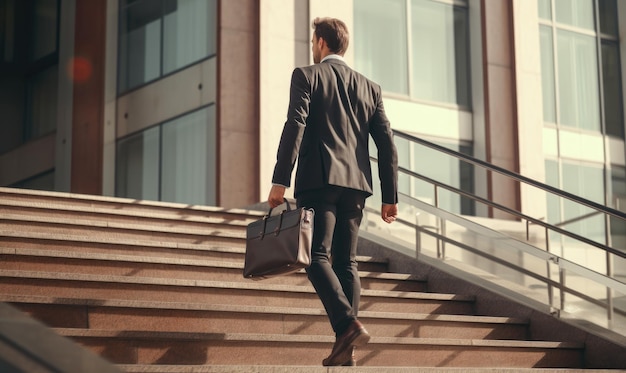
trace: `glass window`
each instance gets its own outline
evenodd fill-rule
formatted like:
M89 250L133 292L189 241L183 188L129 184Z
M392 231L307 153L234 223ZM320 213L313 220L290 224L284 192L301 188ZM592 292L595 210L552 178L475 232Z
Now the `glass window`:
M563 30L557 30L558 71L559 87L559 102L560 124L588 130L600 131L600 110L598 70L596 51L596 41L594 37Z
M210 205L216 203L215 124L215 106L209 106L133 135L118 141L116 159L116 194L121 197L183 203Z
M41 137L56 130L57 114L57 107L58 65L54 66L34 75L27 83L27 108L26 119L27 123L26 130L26 139Z
M604 173L601 165L596 166L578 163L562 162L560 175L563 181L559 181L559 173L558 162L547 160L546 165L546 183L552 186L597 203L604 204ZM568 231L601 243L605 243L604 222L604 216L600 214L595 214L593 209L584 206L568 199L558 197L552 194L548 194L547 204L548 214L548 222ZM577 247L578 243L556 233L552 232L550 236L554 239L560 239L565 247L573 248ZM600 182L590 183L589 180L600 180Z
M202 0L193 0L179 1L175 9L176 1L169 1L175 10L167 13L164 18L164 28L163 73L166 74L215 53L216 49L216 10L212 1Z
M560 23L591 30L594 30L594 4L593 0L555 0L555 7L556 21Z
M619 49L617 42L609 41L602 41L602 73L604 96L604 108L606 131L607 135L615 136L620 138L624 138L623 103Z
M473 193L474 189L474 177L473 166L433 149L416 144L413 147L413 163L411 169L415 172L440 182L460 189L468 192ZM439 203L439 207L452 212L467 215L475 215L474 201L461 198L458 194L450 192L441 189L438 197ZM421 198L427 197L434 204L434 193L432 185L416 180L414 186L414 196ZM455 151L471 155L471 147L457 144L441 143L436 143L439 145Z
M601 166L596 167L582 164L575 163L563 162L562 169L563 190L589 200L600 204L604 204L604 174ZM573 221L565 226L567 230L601 243L605 242L604 223L604 215L590 214L595 210L567 200L563 200L563 218L567 221ZM598 180L601 182L589 182L589 180ZM577 218L582 220L575 221Z
M215 202L215 166L213 161L215 149L214 123L212 119L215 115L213 105L163 125L162 158L162 167L161 184L162 188L161 199L165 201L206 205Z
M58 7L57 0L36 0L34 4L34 20L32 33L31 56L33 61L54 53L57 51Z
M551 20L551 5L550 0L538 0L538 5L539 17L543 19Z
M406 95L414 99L455 104L465 107L471 107L470 69L469 58L469 15L467 5L463 6L459 1L454 3L425 0L361 0L354 2L354 35L355 65L358 70L381 85L384 91Z
M216 11L216 0L121 0L119 30L119 74L118 91L123 92L158 78L214 54L216 50L216 34L217 30Z
M614 208L622 212L626 212L626 168L613 165L611 168L611 190L610 207ZM611 218L611 234L613 247L617 247L626 248L626 222L623 221L617 218Z
M618 27L617 14L618 16L617 1L615 0L599 0L599 8L600 28L602 33L607 34L614 37L618 37Z
M552 29L552 27L540 26L540 32L541 60L541 64L543 108L543 117L546 122L556 123L556 95L554 71L554 63Z
M355 12L354 25L355 60L359 71L381 85L383 90L403 94L408 94L408 62L407 45L406 0L390 0L386 1L374 0L360 0L354 3Z
M411 95L416 98L440 102L457 104L470 107L469 76L468 17L466 8L455 7L451 5L429 1L413 0L411 4L412 14L411 18L412 24L411 34L412 38L413 84ZM428 51L427 53L416 53L419 52Z
M116 160L116 192L117 196L136 199L159 200L159 174L160 154L159 149L160 127L154 127L137 134L133 135L119 141L117 145Z
M617 0L537 0L540 13L548 9L548 5L555 5L555 16L558 22L550 25L545 21L540 24L543 106L545 121L586 130L600 132L623 139L625 135L623 108L622 80L617 17ZM595 25L594 16L594 8L597 4L599 11L599 25ZM556 63L557 80L551 75ZM556 35L556 48L553 40L551 35ZM558 111L554 110L554 102L558 103ZM604 90L600 96L600 86ZM598 59L598 51L602 55ZM556 88L554 81L558 81ZM581 28L576 30L571 27Z
M161 23L162 1L140 0L132 2L128 0L129 5L121 9L120 21L119 90L123 91L154 79L160 75L161 49Z

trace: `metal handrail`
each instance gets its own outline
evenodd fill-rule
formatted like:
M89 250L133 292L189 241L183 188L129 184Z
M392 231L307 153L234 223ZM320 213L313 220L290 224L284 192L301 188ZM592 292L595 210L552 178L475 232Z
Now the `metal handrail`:
M417 259L472 281L476 281L491 290L512 298L538 310L575 322L566 306L565 295L579 299L592 307L602 307L606 313L598 323L594 312L593 320L583 317L581 326L585 328L586 322L600 326L611 332L617 332L621 341L626 335L624 327L611 324L626 315L626 309L616 306L613 293L626 294L626 282L613 274L611 254L626 260L626 251L612 247L610 230L613 217L626 223L626 213L605 206L461 153L396 130L394 135L479 167L487 171L495 172L526 186L531 186L586 207L596 211L562 222L558 225L546 222L544 218L535 218L524 213L519 209L508 207L469 191L436 180L403 167L398 167L399 172L413 180L423 181L434 188L434 202L425 202L413 196L398 193L402 201L437 219L437 226L429 227L397 218L402 227L413 229L416 235L414 246L410 239L408 247L402 240L396 242L365 228L366 236L408 255L414 250ZM510 215L514 220L526 224L526 240L519 240L514 236L499 232L459 214L439 208L439 194L441 190L445 191ZM545 262L546 276L540 273L488 252L484 252L463 241L446 235L448 220L455 226L460 226L485 237L499 237L496 244L525 253ZM545 294L533 293L525 289L521 290L502 285L499 281L506 280L506 275L493 282L492 276L480 277L474 270L480 267L467 267L468 263L455 259L455 253L445 253L448 245L477 256L530 279L545 284ZM606 262L606 273L596 271L586 264L578 264L550 250L550 231L603 251ZM604 214L605 240L595 241L560 226L588 218L598 214ZM569 271L591 283L605 287L606 295L597 298L565 283ZM545 233L545 248L530 242L530 224L541 226ZM429 248L433 255L423 252L421 234L436 240L436 245ZM550 277L552 264L558 268L558 279ZM560 295L554 297L554 291L558 291ZM535 296L548 297L541 300ZM374 155L371 161L378 162ZM406 232L403 228L397 232Z
M498 173L503 175L552 193L564 198L568 199L618 218L622 220L626 221L626 213L619 211L562 190L537 181L505 169L473 157L444 147L419 138L401 131L394 130L394 135L450 155L458 159L462 159L467 162Z
M484 198L437 181L428 177L416 173L403 167L399 167L399 170L408 175L417 178L434 185L435 187L439 187L466 197L494 208L515 216L522 219L564 235L589 245L594 246L605 251L623 258L626 258L626 252L619 250L563 229L558 226L548 223L544 221L524 214L518 211Z

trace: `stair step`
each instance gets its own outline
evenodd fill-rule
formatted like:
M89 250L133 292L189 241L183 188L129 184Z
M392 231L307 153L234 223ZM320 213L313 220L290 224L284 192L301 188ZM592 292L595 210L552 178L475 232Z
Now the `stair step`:
M328 335L332 334L324 309L213 304L158 302L96 299L67 299L48 297L14 296L0 296L0 301L9 302L23 311L52 327L105 329L113 325L119 330L169 331L200 332L294 334L310 334ZM501 317L454 315L438 315L407 313L362 311L358 316L372 335L392 337L487 339L525 339L528 325L524 320Z
M529 368L499 368L489 367L473 368L425 367L421 366L417 367L403 366L394 367L390 366L361 366L357 368L351 367L332 367L291 365L178 365L117 364L118 368L127 373L248 373L252 372L259 373L346 373L354 372L375 373L614 373L614 370L594 369Z
M37 232L23 232L9 231L0 229L0 235L2 239L0 246L11 249L30 249L73 252L84 254L91 253L118 255L132 255L142 257L162 257L180 259L222 260L243 262L245 253L245 241L241 240L235 243L225 243L213 238L210 243L180 243L168 241L141 240L121 237L93 237L81 235L59 234L53 234ZM357 256L360 270L372 272L387 272L387 260L365 256Z
M43 208L85 211L91 210L96 211L108 211L123 215L166 215L174 217L179 220L198 218L203 218L207 216L221 217L233 222L242 222L246 224L264 215L261 211L238 209L227 209L209 206L142 200L114 197L33 190L26 190L0 187L0 205L15 206L22 206L34 208Z
M252 216L248 219L230 219L222 214L214 216L209 212L204 216L191 216L183 219L175 214L170 214L128 211L102 208L94 208L76 207L64 205L53 206L36 204L16 203L0 199L0 216L19 216L34 220L44 218L49 221L77 220L100 223L107 223L113 221L120 223L136 224L139 222L157 227L180 226L207 229L214 227L236 230L245 230L248 223L258 219L258 217Z
M117 237L151 241L149 240L191 243L210 243L230 244L240 241L245 242L245 229L234 229L227 227L210 227L206 229L196 228L189 228L185 226L171 226L155 227L154 225L137 223L133 224L114 221L110 222L90 221L67 218L59 218L51 220L41 216L25 216L13 214L0 216L0 230L17 231L35 231L46 234L66 234L90 237Z
M234 365L243 364L266 365L319 365L332 348L335 338L330 336L269 334L156 332L57 328L55 331L100 354L115 364L187 364ZM581 368L583 363L583 345L576 343L556 342L421 338L372 337L369 344L357 350L357 359L363 365L374 366L405 365L443 367L536 367Z
M312 287L263 283L263 281L236 282L172 279L85 274L0 270L0 294L49 296L53 293L55 297L68 298L86 298L146 300L156 300L172 302L193 302L224 303L244 305L299 307L319 307L320 302ZM472 314L474 298L469 296L412 292L401 292L364 289L362 293L360 310L392 312L401 309L405 312L449 314Z
M205 259L187 259L117 254L78 252L0 247L0 269L13 270L52 272L71 272L87 274L101 274L123 276L134 276L191 279L219 281L251 281L243 278L243 262L212 261ZM363 289L406 291L426 291L426 282L418 281L412 275L359 271ZM302 285L308 285L309 281L304 270L289 276L281 276L264 280L264 283ZM368 257L357 257L367 264Z

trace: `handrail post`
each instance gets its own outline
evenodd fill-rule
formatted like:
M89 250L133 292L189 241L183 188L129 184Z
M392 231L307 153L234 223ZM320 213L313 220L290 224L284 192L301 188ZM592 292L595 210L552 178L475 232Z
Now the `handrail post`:
M418 259L421 253L421 232L419 228L419 217L420 213L418 211L415 216L415 221L416 229L415 227L416 241L416 251L415 258Z
M613 298L614 296L612 288L608 287L606 288L607 306L607 317L610 326L614 318L614 305ZM611 219L609 215L605 213L605 241L606 245L610 247L612 246L611 225ZM609 252L605 252L606 272L608 277L613 278L614 274L613 269L613 263L611 254Z

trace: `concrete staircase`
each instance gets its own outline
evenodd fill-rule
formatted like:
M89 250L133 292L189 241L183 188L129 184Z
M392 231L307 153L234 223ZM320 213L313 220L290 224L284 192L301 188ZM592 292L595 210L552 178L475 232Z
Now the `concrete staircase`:
M53 330L105 358L127 372L227 372L232 371L303 372L356 371L352 368L322 368L321 361L331 350L334 338L321 304L303 272L270 280L252 281L242 277L246 224L261 217L264 212L215 208L102 197L0 188L0 302L7 302L49 326ZM406 369L475 368L507 369L540 368L584 368L585 346L580 342L530 340L528 319L475 315L475 299L471 295L428 292L429 284L408 274L388 273L386 261L362 255L359 259L363 286L360 318L373 337L369 345L357 351L358 362L372 371L402 371Z

